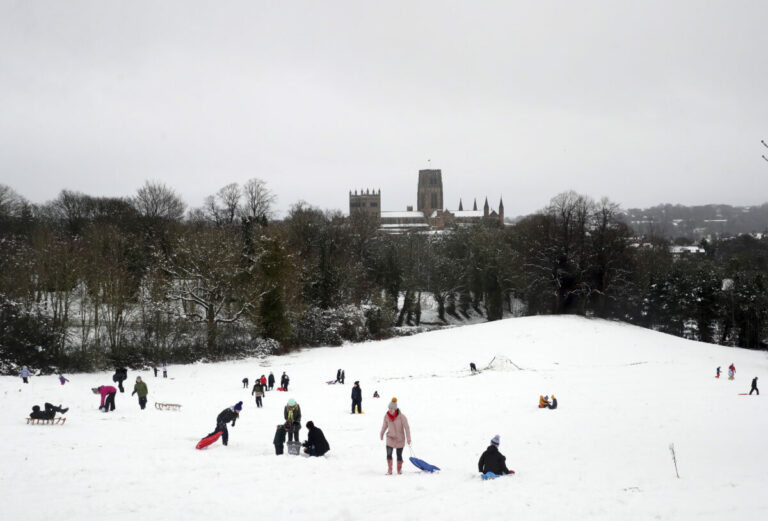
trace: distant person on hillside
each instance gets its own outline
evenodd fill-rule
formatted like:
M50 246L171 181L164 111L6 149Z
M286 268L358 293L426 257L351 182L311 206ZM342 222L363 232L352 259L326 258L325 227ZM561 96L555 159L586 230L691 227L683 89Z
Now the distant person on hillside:
M336 378L334 383L339 383L341 380L341 369L338 369L336 374Z
M406 441L409 446L411 445L411 438L409 425L406 416L399 410L397 398L393 397L391 401L388 405L388 410L385 414L383 424L380 433L380 439L384 439L385 431L387 435L386 444L386 450L388 469L387 474L392 475L393 459L393 450L396 450L397 460L397 473L402 475L402 467L403 461L402 454Z
M355 410L356 408L358 413L362 413L361 405L362 401L362 391L359 385L359 381L355 381L352 390L351 394L352 404L352 414L355 414Z
M375 390L373 396L373 398L380 398L380 396L377 390Z
M31 375L30 371L28 370L27 366L23 366L22 370L20 372L20 376L25 384L29 383L28 379Z
M163 362L162 366L163 378L167 378L167 363L165 362Z
M719 378L721 373L721 368L719 365L716 370L716 378Z
M270 371L270 373L268 379L268 390L271 391L272 391L274 386L275 380L274 374Z
M539 406L539 408L549 408L550 404L549 399L548 401L548 396L544 396L540 395Z
M288 390L288 386L290 382L290 379L288 375L284 372L281 379L281 386L283 390L287 392Z
M301 427L301 410L299 404L291 397L284 408L284 419L288 422L290 422L291 427L288 434L288 442L299 442L299 431Z
M104 412L115 411L115 398L117 391L116 387L110 386L100 386L96 388L92 388L92 392L95 394L101 394L101 400L99 409Z
M158 368L155 366L153 366L154 377L156 378L158 375Z
M41 411L40 407L36 405L32 407L32 412L29 416L33 419L40 419L49 420L54 419L56 413L58 412L64 415L68 410L68 408L64 408L60 405L57 407L47 402L44 405L44 411Z
M749 393L750 396L753 393L751 392L756 392L758 396L759 395L759 391L757 387L757 382L758 378L756 377L754 377L751 384L751 389Z
M260 380L263 388L263 391L266 392L267 388L267 379L265 375L261 375L261 376Z
M142 381L141 377L136 377L136 379L133 391L131 395L138 394L138 402L142 410L144 410L147 402L148 389L146 383Z
M61 385L66 385L64 384L70 381L65 377L64 377L62 373L59 373L58 377Z
M313 422L309 421L306 425L308 432L308 437L304 444L304 452L310 456L315 456L317 457L322 456L330 450L329 445L321 429L315 426Z
M478 372L476 366L474 362L471 362L470 365L470 369L472 373Z
M345 372L342 368L341 373L341 381L340 379L341 384L344 384L345 382Z
M248 388L249 384L249 380L246 376L242 381L243 385L243 388Z
M216 421L216 429L205 437L209 437L218 432L222 433L221 438L224 446L228 446L228 434L227 425L230 421L234 428L237 419L239 418L239 414L242 409L242 400L232 407L225 409L218 414Z
M552 396L551 403L550 402L549 409L557 409L558 405L558 403L556 398L553 394Z
M113 377L113 382L116 382L121 393L124 392L123 382L127 379L127 369L123 367L120 367L115 370Z
M276 430L274 438L273 443L275 447L276 455L282 455L284 452L284 445L286 438L286 434L290 428L290 424L287 422L283 424L278 424Z
M732 363L729 367L729 380L733 380L735 376L735 372L736 370L734 364Z
M498 447L500 443L500 436L497 435L492 438L491 443L481 456L478 462L478 469L481 474L491 473L498 476L508 474L510 474L510 470L507 468L504 455L499 452Z
M258 408L262 408L262 398L264 394L264 387L262 384L260 379L257 379L255 384L254 384L252 392L252 396L255 396L255 401Z

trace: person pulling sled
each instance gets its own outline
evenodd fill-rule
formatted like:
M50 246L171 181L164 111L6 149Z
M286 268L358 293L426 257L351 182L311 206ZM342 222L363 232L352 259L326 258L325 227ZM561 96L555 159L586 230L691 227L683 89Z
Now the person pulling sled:
M242 409L242 400L232 407L225 409L219 413L216 419L216 429L205 437L210 437L220 432L223 445L228 446L228 433L227 424L231 422L231 426L234 427L239 416L239 414Z

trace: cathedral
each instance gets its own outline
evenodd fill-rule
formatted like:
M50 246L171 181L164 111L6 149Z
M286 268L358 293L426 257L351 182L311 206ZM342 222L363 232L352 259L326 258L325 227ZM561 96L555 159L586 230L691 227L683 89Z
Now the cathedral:
M350 215L357 212L362 212L374 217L379 221L381 230L396 233L411 231L420 231L439 230L448 227L493 222L504 225L504 202L500 199L498 211L491 210L486 197L483 210L478 210L476 199L472 210L464 210L461 199L457 210L452 211L444 208L442 174L440 169L419 170L416 202L417 206L415 212L412 205L404 211L381 211L381 191L369 190L349 191L349 209Z

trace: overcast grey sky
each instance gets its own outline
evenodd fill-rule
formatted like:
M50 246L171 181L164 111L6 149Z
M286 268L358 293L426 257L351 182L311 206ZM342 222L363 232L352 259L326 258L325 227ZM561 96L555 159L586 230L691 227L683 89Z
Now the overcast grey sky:
M414 203L418 168L442 168L446 207L488 196L493 206L503 194L507 215L526 214L543 207L557 193L570 189L598 198L605 195L627 208L666 202L756 204L768 201L768 169L760 139L768 139L768 1L467 1L189 1L0 1L0 181L34 202L45 202L66 188L94 195L130 196L149 178L174 187L193 208L225 184L261 177L276 195L280 212L301 199L323 208L348 209L348 190L362 187L381 188L383 210L401 210Z

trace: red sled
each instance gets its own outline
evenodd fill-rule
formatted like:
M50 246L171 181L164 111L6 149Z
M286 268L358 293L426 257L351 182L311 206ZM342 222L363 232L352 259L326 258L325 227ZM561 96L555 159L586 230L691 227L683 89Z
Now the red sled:
M747 395L750 393L737 393L740 395Z
M283 387L279 387L278 386L277 391L283 391L286 389L281 388Z
M200 440L196 445L196 449L200 450L212 444L218 440L223 432L217 432Z

